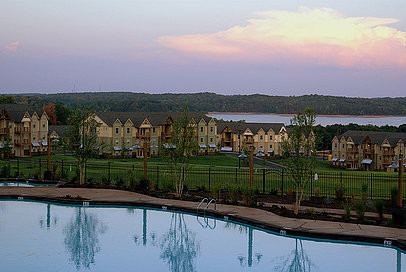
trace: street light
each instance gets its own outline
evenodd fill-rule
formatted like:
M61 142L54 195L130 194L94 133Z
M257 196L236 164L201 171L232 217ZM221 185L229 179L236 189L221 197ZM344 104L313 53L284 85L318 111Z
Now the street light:
M243 159L247 158L249 156L245 155L244 151L242 151L242 153L238 156L239 162L239 169L240 167L240 160Z

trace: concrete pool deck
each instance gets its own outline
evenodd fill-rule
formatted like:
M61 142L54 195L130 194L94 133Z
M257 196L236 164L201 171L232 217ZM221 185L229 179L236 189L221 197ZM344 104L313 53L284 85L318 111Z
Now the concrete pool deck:
M240 206L218 204L215 212L212 207L205 213L208 215L244 223L270 230L280 232L281 234L338 240L366 242L396 246L402 250L406 250L406 229L393 228L378 226L317 220L289 218L280 216L265 210ZM114 205L143 206L185 211L195 213L198 203L195 202L158 198L133 192L117 190L107 189L71 188L60 188L53 186L49 187L6 187L0 188L0 199L17 199L38 200L80 204L84 201L89 202L89 206L98 205ZM79 195L82 199L74 199ZM66 198L67 194L73 198Z

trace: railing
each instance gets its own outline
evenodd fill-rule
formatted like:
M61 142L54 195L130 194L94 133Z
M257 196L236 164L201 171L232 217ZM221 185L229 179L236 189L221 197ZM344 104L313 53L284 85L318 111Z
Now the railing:
M391 189L398 187L398 173L374 172L359 172L330 170L326 171L306 172L310 179L304 192L307 197L320 196L328 199L335 197L336 189L340 185L344 186L346 196L358 198L362 195L362 187L367 187L368 198L375 199L391 199ZM241 168L198 166L194 166L184 172L186 179L184 185L189 190L212 191L213 195L219 191L240 189L241 191L250 190L249 168ZM142 163L125 162L91 161L85 166L85 181L89 183L100 183L120 186L130 189L136 187L143 176L143 168ZM271 170L259 168L254 170L252 190L262 194L293 195L294 189L294 182L292 172L284 170ZM34 158L0 160L0 168L7 164L11 166L10 177L43 178L47 165L46 160ZM179 175L179 171L168 165L160 165L148 164L147 178L154 184L154 189L167 190L174 190L177 181L173 178ZM56 180L73 181L78 181L78 166L77 161L69 160L51 160L51 170ZM406 186L404 186L404 194L406 198ZM313 178L317 172L317 179Z
M358 153L358 149L356 148L347 148L347 152L356 153Z
M31 132L31 128L29 127L18 127L14 129L15 133L27 133Z
M254 143L254 139L243 139L243 143L246 143L250 144Z
M9 128L0 128L0 134L8 134L9 132Z
M386 150L383 150L382 154L385 156L394 156L395 154L393 150L388 150L390 151Z

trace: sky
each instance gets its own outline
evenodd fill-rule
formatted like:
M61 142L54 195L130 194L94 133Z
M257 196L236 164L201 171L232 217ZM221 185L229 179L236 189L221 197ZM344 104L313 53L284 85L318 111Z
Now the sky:
M406 0L339 0L288 0L284 1L264 0L114 0L0 0L0 93L45 93L93 91L123 91L157 93L214 92L221 94L240 94L295 95L316 94L359 97L406 97Z

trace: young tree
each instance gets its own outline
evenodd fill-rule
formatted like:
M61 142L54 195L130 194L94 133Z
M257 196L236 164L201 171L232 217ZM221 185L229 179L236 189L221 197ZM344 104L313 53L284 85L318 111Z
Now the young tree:
M7 158L9 157L12 151L12 149L11 138L7 135L4 139L3 143L2 141L2 146L0 148L0 152L1 156L0 157Z
M43 110L47 113L49 120L49 124L52 125L56 125L57 123L57 118L54 105L53 104L49 104L45 106L43 106Z
M185 108L175 121L173 125L173 137L165 143L161 143L160 149L162 153L166 158L173 171L173 177L177 194L180 198L182 196L187 173L189 168L189 160L190 158L196 150L196 125L192 123L192 119L189 113L188 107Z
M291 119L291 127L288 133L288 138L285 138L282 142L282 148L284 155L287 159L287 166L292 176L294 183L296 196L295 197L295 203L294 212L297 216L300 205L306 187L309 183L312 177L312 170L314 169L316 158L316 152L313 151L315 147L315 137L313 131L316 116L313 109L306 109L305 114L299 113Z
M79 175L79 183L84 185L86 163L89 159L97 156L102 145L98 140L97 133L97 128L99 125L93 117L91 112L78 110L75 112L70 120L70 127L67 134L66 149L71 151L78 161Z

